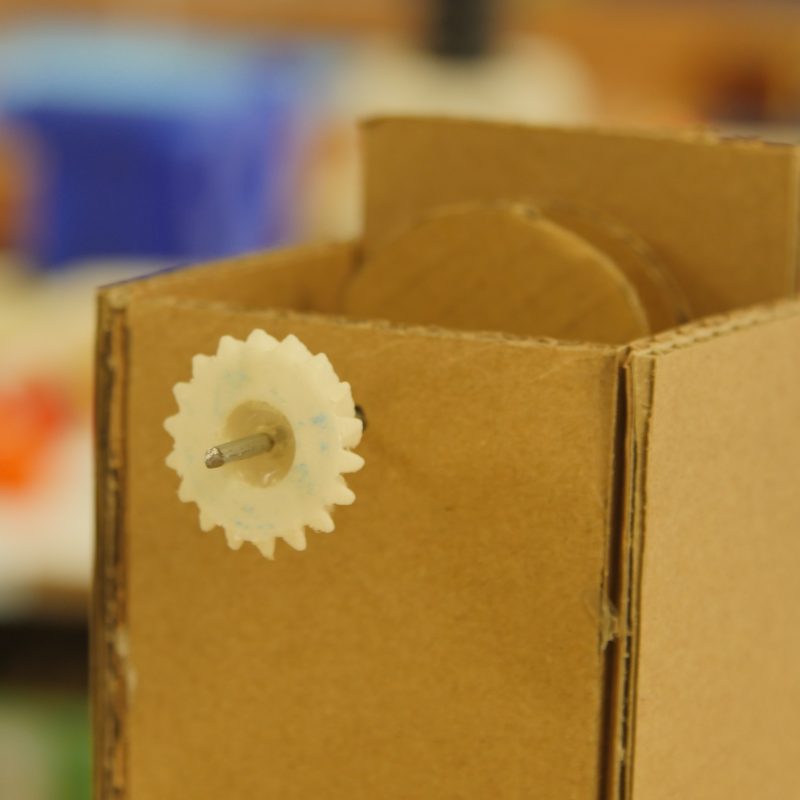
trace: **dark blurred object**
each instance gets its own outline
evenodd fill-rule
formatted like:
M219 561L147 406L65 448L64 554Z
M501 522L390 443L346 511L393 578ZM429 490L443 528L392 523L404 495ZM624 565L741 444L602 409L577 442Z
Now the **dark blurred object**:
M18 691L67 691L85 694L88 690L88 634L85 619L65 619L56 622L49 620L6 620L0 624L0 686Z
M486 55L490 48L494 32L494 22L497 3L490 0L432 0L430 4L432 8L430 24L430 43L432 52L444 58L473 59Z
M11 800L87 800L90 795L90 747L87 681L88 636L85 622L63 620L59 623L32 621L0 624L0 798Z
M713 65L713 70L707 79L708 85L714 88L708 99L708 106L705 110L708 118L722 122L750 123L755 124L769 122L772 114L770 103L773 82L769 67L760 59L751 59L743 58L728 64L721 63Z
M593 4L553 5L518 19L518 23L569 46L591 69L597 94L599 117L619 122L662 124L716 121L790 123L800 119L800 7L793 3L668 3L664 2L632 3L610 2Z
M28 139L37 159L32 175L36 190L25 249L36 262L52 266L84 258L145 257L174 260L212 258L270 245L290 237L293 221L295 176L302 160L303 128L316 62L300 49L285 45L255 47L156 32L64 27L23 30L9 35L2 50L2 107L6 121Z

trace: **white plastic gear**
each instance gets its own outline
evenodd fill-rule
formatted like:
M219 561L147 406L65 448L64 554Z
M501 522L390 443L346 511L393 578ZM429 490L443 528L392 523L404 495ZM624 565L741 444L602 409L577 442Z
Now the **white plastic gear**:
M349 383L340 381L325 353L314 355L292 334L280 342L262 330L254 330L244 342L227 335L221 338L215 355L194 355L192 380L174 385L173 392L180 411L163 423L175 442L166 462L180 477L179 499L198 505L200 526L206 532L218 525L224 528L229 546L236 550L246 541L252 542L268 559L273 557L276 539L281 538L298 551L306 548L305 527L324 532L333 531L332 505L350 505L356 497L347 486L342 474L358 471L365 461L350 450L360 442L363 424L356 414ZM232 410L251 401L264 401L287 418L294 436L295 456L287 474L278 481L262 487L246 480L235 470L206 468L203 457L206 449L225 440L225 427Z

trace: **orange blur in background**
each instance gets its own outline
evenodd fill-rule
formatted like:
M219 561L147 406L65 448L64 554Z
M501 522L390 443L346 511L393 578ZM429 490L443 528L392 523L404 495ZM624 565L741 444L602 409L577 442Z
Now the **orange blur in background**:
M75 412L70 406L64 392L57 386L36 380L32 380L14 387L6 392L0 391L0 486L7 490L22 490L37 479L38 475L44 470L48 448L55 437L69 425Z

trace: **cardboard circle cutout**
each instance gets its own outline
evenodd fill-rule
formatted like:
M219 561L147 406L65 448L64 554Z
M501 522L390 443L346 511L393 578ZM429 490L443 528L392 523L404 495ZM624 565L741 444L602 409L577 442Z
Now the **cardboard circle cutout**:
M650 245L638 235L611 219L590 208L564 203L543 205L542 213L549 219L579 235L609 256L625 275L634 287L648 317L651 333L656 333L685 323L692 317L688 300L667 268Z
M345 301L345 313L360 317L376 317L402 323L433 324L456 329L500 331L519 335L620 344L649 334L650 322L633 284L609 256L583 238L524 204L487 204L444 208L419 220L399 234L376 248L349 285Z

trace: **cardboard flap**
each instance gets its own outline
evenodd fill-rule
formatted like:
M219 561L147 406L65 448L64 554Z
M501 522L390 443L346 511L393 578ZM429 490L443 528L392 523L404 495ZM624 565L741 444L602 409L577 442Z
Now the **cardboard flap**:
M442 206L467 202L526 201L538 206L565 202L608 217L644 239L671 273L697 317L790 295L797 285L798 155L795 147L718 139L710 135L667 136L553 129L432 118L428 119L377 119L363 127L365 158L365 245L367 253L425 213Z
M800 708L800 604L797 597L800 553L800 300L754 309L691 326L634 348L629 362L631 491L629 518L633 572L629 621L632 635L627 756L621 781L636 800L678 797L779 799L794 796L800 783L800 740L796 709Z

